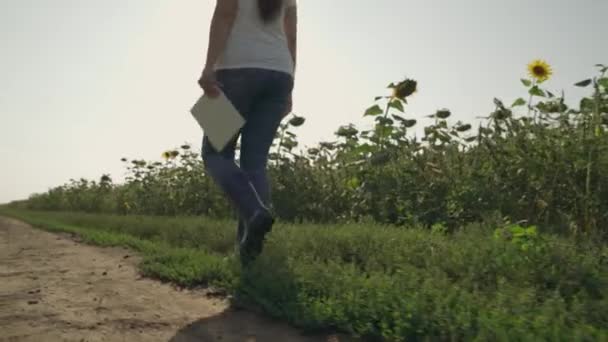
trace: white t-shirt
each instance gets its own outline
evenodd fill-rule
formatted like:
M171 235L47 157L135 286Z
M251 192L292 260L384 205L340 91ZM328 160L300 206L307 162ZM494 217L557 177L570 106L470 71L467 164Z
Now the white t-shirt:
M257 0L239 0L237 16L225 50L216 65L216 69L255 68L267 69L285 72L293 75L294 71L293 59L289 50L286 35L284 29L284 19L287 8L297 6L297 0L284 0L284 7L279 16L273 21L265 23L260 16Z

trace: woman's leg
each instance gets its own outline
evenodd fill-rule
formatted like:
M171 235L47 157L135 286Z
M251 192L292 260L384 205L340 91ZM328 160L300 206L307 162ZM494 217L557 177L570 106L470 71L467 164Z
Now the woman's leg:
M269 208L271 200L270 186L267 174L268 153L288 105L289 96L293 87L293 80L290 75L284 73L271 71L261 71L264 73L267 87L260 97L253 102L249 114L249 119L242 130L240 162L241 168L247 175L257 192L261 201Z
M269 151L281 121L287 108L289 96L293 87L293 79L287 74L271 71L259 71L264 85L264 90L253 103L249 115L249 119L242 130L240 164L242 169L247 175L249 180L259 195L259 199L266 207L270 207L271 198L269 181L266 171ZM261 252L265 234L271 229L272 221L265 221L266 227L256 228L244 226L243 248L251 255L255 256Z
M216 151L205 136L203 140L202 156L208 173L226 194L236 207L240 216L249 219L257 212L264 208L263 204L245 172L235 163L235 148L238 137L237 135L232 142L222 151ZM222 90L240 113L247 119L259 86L258 75L250 70L226 70L218 72L217 78L221 85Z
M227 146L225 150L218 152L212 147L207 138L204 138L203 145L203 159L208 173L228 197L235 206L241 216L247 218L252 216L255 212L259 210L263 203L256 192L247 175L235 162L234 157L234 146Z

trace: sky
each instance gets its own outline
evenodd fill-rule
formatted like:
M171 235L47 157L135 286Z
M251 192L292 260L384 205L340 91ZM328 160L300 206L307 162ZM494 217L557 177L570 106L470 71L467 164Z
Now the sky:
M125 173L120 157L159 160L163 151L188 143L199 149L202 131L188 111L201 93L196 83L204 62L210 20L215 2L209 0L0 0L0 202L21 199L78 178L97 179L103 174L109 174L119 182ZM299 0L300 27L298 67L294 100L295 112L308 120L297 132L302 146L311 146L318 142L332 140L338 127L350 123L363 127L370 126L370 120L362 115L376 95L386 95L386 86L407 76L419 81L419 90L411 100L406 117L419 119L441 108L449 108L453 114L452 120L471 121L493 110L492 99L498 97L509 103L526 93L519 79L526 76L526 66L532 59L543 58L552 65L556 74L545 86L557 93L564 89L570 102L586 93L571 86L576 82L594 75L596 63L608 63L605 23L608 16L608 0L432 0L422 1L400 0Z

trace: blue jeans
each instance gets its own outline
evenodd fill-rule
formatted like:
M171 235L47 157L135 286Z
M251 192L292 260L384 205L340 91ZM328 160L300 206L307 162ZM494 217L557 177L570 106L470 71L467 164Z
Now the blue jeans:
M270 186L266 170L269 151L281 121L286 111L289 97L293 88L294 82L292 76L286 73L264 69L244 68L219 70L216 76L222 90L246 121L238 135L221 151L216 151L205 136L203 140L202 155L207 172L226 194L237 209L240 217L239 228L239 237L242 231L243 220L246 220L259 210L266 209L270 206ZM239 134L241 138L240 166L235 163L235 148Z

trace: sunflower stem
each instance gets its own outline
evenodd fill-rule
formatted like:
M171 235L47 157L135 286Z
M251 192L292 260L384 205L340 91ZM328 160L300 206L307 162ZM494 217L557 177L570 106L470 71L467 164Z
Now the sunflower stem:
M388 115L390 108L390 104L393 99L394 98L389 98L387 102L384 114L384 116L385 120L388 116ZM380 143L382 150L385 150L387 147L386 137L384 135L384 130L382 133L382 139L380 142ZM384 129L384 125L383 123L383 127Z
M596 148L595 140L599 138L601 122L600 109L601 95L599 85L595 79L594 82L594 107L590 121L591 123L589 131L590 136L587 143L588 149L588 154L586 170L585 191L585 230L590 233L591 227L591 216L592 178L593 168L596 163L595 158L596 153L594 153Z
M532 104L534 96L531 92L529 96L528 107L528 117L529 117L532 111ZM529 89L531 89L537 86L537 81L535 80L534 79L532 87ZM536 123L536 111L535 114L533 118L534 123Z

